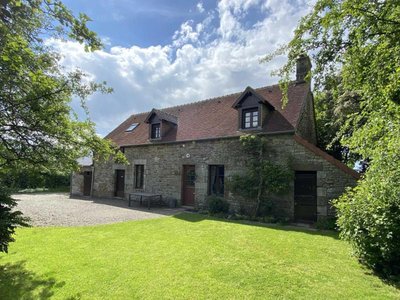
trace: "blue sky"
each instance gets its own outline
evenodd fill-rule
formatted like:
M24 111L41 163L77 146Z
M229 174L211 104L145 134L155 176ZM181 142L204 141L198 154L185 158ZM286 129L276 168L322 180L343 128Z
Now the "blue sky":
M67 6L75 12L83 12L90 16L93 21L90 25L91 29L103 36L109 37L111 44L127 47L134 45L145 47L158 44L165 45L170 43L175 31L179 28L182 23L189 19L199 23L203 17L203 13L207 10L215 9L217 1L189 1L185 0L175 1L163 1L149 0L145 1L125 0L83 0L69 0L64 2ZM199 2L204 11L196 6Z
M88 100L90 118L96 123L98 133L103 136L132 114L195 101L244 90L246 86L257 87L276 83L279 79L270 77L270 72L280 66L285 61L285 57L280 57L267 64L260 64L259 60L266 54L274 50L280 45L289 41L300 18L308 12L314 0L229 0L213 1L101 0L64 0L65 4L75 13L84 12L93 19L88 26L99 34L105 45L105 49L87 54L78 43L51 39L46 42L63 55L62 64L68 69L80 68L87 74L90 80L104 81L115 90L111 95L94 94ZM83 118L78 99L74 99L71 106Z

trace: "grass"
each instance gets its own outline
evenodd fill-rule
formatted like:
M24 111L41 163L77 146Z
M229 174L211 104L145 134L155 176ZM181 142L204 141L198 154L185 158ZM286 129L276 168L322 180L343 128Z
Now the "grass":
M181 299L253 299L257 298L284 299L400 299L400 291L370 274L350 256L350 248L333 233L324 233L293 229L289 227L248 225L242 222L228 222L201 215L184 213L178 216L89 227L53 228L28 228L18 229L16 242L11 245L9 254L0 254L0 299Z

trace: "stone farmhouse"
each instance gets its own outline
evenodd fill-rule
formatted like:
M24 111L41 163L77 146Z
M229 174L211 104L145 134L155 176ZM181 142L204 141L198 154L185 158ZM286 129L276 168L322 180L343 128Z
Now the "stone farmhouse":
M297 63L296 80L291 83L288 92L288 104L282 109L282 93L278 85L274 85L255 89L248 87L242 92L197 102L163 109L153 109L152 111L131 116L106 136L117 144L126 155L130 165L119 165L112 162L97 163L83 168L81 173L73 174L72 181L71 194L98 197L115 197L127 199L130 193L141 191L161 194L164 199L175 199L178 204L200 208L205 207L207 195L223 196L230 204L232 210L239 211L248 203L228 190L226 183L232 174L243 172L246 154L240 145L239 136L250 133L266 135L268 143L268 158L282 164L288 163L295 175L289 192L274 199L276 211L292 220L303 221L314 221L328 216L333 213L328 201L342 194L346 186L354 186L359 174L323 151L316 146L316 130L312 90L304 78L312 66L308 57L300 57Z

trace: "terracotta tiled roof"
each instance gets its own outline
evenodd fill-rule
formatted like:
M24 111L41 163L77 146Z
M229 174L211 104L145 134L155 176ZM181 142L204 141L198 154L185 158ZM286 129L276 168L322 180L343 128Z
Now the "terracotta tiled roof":
M237 93L188 104L157 110L166 113L166 115L176 117L177 125L176 130L166 137L161 141L182 141L237 136L243 134L238 129L238 112L232 106L242 93L242 92ZM282 93L278 85L269 86L256 89L254 90L276 109L269 114L262 130L267 133L292 131L296 128L302 106L309 92L309 86L306 82L299 84L292 84L288 91L289 102L283 110L282 107ZM149 125L144 122L149 113L147 112L131 116L106 136L120 146L151 144L149 140ZM133 123L139 123L135 130L129 132L124 131Z

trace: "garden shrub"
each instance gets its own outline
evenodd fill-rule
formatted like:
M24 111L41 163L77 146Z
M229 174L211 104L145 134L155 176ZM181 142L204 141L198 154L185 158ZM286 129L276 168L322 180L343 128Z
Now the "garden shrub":
M229 204L224 198L215 196L211 196L207 198L207 202L208 210L211 214L228 213L229 209Z
M318 219L315 225L317 229L326 230L337 230L337 226L336 223L337 221L335 217L325 217L327 218L322 218Z
M400 170L392 163L388 162L386 165L382 164L378 167L385 167L386 171L384 174L373 167L368 171L364 179L360 182L358 186L348 191L337 200L334 203L338 213L338 225L341 232L341 237L347 240L352 244L356 254L361 262L385 277L400 276Z

